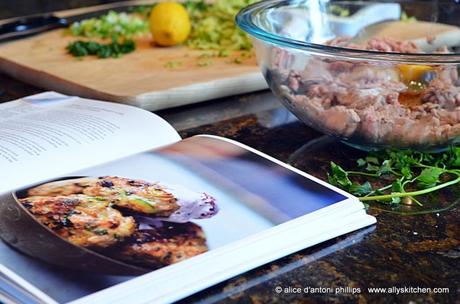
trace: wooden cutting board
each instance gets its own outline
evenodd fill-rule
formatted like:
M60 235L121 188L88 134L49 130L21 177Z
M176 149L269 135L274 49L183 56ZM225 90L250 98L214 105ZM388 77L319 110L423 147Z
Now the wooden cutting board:
M68 43L77 39L64 34L64 30L55 30L29 38L0 45L0 70L13 77L39 87L67 94L131 104L151 111L184 105L227 96L259 90L267 88L267 85L256 63L254 56L243 60L241 64L236 64L233 59L238 55L233 53L230 57L204 59L212 62L207 66L199 67L203 52L190 49L184 46L167 48L155 47L148 38L138 41L136 51L116 59L100 59L88 57L80 60L66 53L65 47ZM173 68L167 66L168 61L181 64Z

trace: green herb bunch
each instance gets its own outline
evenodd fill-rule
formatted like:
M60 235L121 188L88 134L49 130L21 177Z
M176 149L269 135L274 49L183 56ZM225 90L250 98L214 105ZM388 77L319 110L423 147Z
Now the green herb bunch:
M331 171L327 176L330 183L341 188L358 197L362 201L376 201L393 205L415 203L422 206L422 204L416 197L428 194L459 183L460 179L460 147L452 147L445 152L436 154L405 150L399 151L386 150L377 152L371 152L367 157L356 160L359 170L353 171L348 171L331 161ZM374 189L369 181L359 182L365 179L376 179L380 186Z

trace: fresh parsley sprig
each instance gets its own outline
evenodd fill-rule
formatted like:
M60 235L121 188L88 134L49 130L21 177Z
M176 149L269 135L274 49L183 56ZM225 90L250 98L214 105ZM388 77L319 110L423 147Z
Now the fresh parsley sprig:
M427 153L407 150L397 151L387 150L369 153L368 157L357 159L358 170L348 171L331 161L331 172L327 174L330 183L343 189L358 197L362 202L375 201L395 205L415 202L418 206L424 205L416 198L460 183L460 147L452 147L442 153ZM374 189L369 181L359 182L365 179L377 179L381 186Z

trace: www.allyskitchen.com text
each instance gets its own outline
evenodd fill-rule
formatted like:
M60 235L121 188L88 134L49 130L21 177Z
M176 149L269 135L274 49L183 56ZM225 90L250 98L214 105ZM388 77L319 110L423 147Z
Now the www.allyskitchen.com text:
M370 294L397 294L395 295L404 294L427 294L431 293L448 294L451 290L447 287L438 287L432 288L426 287L410 286L373 287L362 288L358 287L320 287L315 287L307 286L303 287L283 286L276 286L274 290L277 294L360 294L366 292Z

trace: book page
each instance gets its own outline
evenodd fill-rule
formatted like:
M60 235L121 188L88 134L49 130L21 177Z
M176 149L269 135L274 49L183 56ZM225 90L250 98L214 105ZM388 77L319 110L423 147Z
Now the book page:
M77 303L131 303L132 299L144 303L172 303L190 294L275 259L333 237L373 223L375 219L366 215L363 204L349 195L246 146L224 139L208 136L195 136L165 147L133 155L108 163L71 173L0 196L0 238L0 262L60 303L77 300Z
M180 140L178 133L165 121L154 114L134 107L123 105L68 96L52 92L46 92L0 105L0 193L59 175L111 161L122 157L174 143Z

